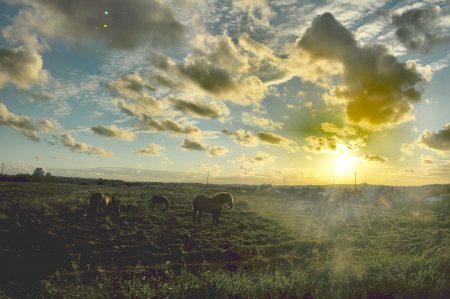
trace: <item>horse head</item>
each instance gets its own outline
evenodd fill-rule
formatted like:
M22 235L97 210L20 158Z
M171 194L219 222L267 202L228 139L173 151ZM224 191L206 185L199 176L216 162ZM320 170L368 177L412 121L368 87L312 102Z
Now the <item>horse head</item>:
M229 193L225 193L226 195L226 200L225 204L231 209L233 208L233 196Z

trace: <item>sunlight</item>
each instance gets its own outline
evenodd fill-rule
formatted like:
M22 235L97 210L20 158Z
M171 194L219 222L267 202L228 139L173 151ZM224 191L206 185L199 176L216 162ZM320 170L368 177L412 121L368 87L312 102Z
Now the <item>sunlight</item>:
M337 175L342 176L346 175L352 172L354 168L353 162L355 158L351 157L350 157L344 154L340 154L334 161L335 165L335 171Z

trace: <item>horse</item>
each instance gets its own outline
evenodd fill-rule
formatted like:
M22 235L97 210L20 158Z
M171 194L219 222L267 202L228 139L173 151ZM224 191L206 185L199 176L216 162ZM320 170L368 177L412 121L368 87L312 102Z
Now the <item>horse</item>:
M153 208L157 205L161 207L161 206L165 206L166 211L170 206L170 202L167 197L160 194L157 195L153 195L152 200L151 198L152 205L153 203Z
M120 214L120 202L116 199L106 193L102 193L98 192L99 193L93 193L90 197L89 202L88 215L92 217L93 216L101 216L104 210L109 209L113 210L114 211L118 214Z
M226 204L230 209L233 208L233 196L229 193L223 192L215 195L211 197L208 197L204 195L199 195L195 197L192 204L193 212L193 224L197 223L196 222L196 215L198 211L198 223L201 223L201 217L203 211L212 213L213 219L213 225L217 226L221 212L223 206Z

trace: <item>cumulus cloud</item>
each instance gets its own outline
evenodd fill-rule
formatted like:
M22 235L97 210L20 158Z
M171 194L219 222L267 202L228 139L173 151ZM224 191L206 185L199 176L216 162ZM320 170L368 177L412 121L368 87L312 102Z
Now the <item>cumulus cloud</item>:
M343 85L333 87L324 98L328 103L337 104L344 104L346 117L349 121L371 129L379 129L385 127L392 127L398 124L412 119L413 103L421 100L421 93L417 86L427 78L418 71L417 63L413 62L403 63L388 52L387 48L381 45L372 45L360 46L350 32L329 13L324 14L316 17L301 39L297 42L297 47L308 54L317 62L323 61L336 62L342 65L343 71Z
M122 140L127 141L131 141L135 139L136 135L132 132L121 129L114 125L112 125L108 127L102 125L98 125L94 127L92 127L92 131L97 134L100 135L108 137L113 137Z
M258 103L263 99L267 90L267 86L263 83L259 77L249 73L250 64L247 57L242 52L233 42L230 37L224 34L219 36L212 36L199 34L193 43L197 50L195 53L186 57L183 62L178 62L163 56L154 57L153 63L163 74L158 76L160 84L186 92L188 94L197 93L210 95L218 99L228 100L241 105L248 105Z
M205 144L198 140L192 139L184 139L183 143L181 144L181 148L185 150L191 151L191 150L208 152L207 153L211 156L221 156L225 155L229 151L226 147L222 146L209 146Z
M108 83L108 87L112 90L116 92L120 95L124 97L131 98L137 98L143 96L146 90L155 90L150 84L146 83L142 77L137 73L133 74L128 74L121 77Z
M17 115L10 111L8 109L3 103L0 103L0 125L4 125L16 130L29 139L36 142L41 141L37 134L40 132L49 132L55 129L55 126L50 120L44 119L36 123L33 123L29 116L23 115Z
M325 122L321 124L321 128L325 135L326 136L309 136L305 137L306 144L303 148L305 151L313 153L332 153L342 151L355 151L366 145L367 134L357 127L349 126L339 127L333 123Z
M141 117L145 115L155 115L163 113L163 104L153 97L149 95L142 95L133 99L126 100L122 99L116 99L114 102L120 109L123 112L128 115L133 116Z
M366 154L362 156L362 159L366 161L373 162L377 162L385 164L386 163L390 160L386 157L381 156L377 155L372 155Z
M85 153L89 155L99 156L100 157L105 158L109 158L113 156L113 153L106 150L102 148L98 148L90 145L83 142L79 142L70 134L65 134L60 136L60 139L64 146L65 146L74 152Z
M262 131L262 132L257 133L256 137L257 136L261 142L276 146L282 147L290 151L296 151L298 150L298 146L296 142L285 137L274 133L266 132Z
M248 147L254 147L258 145L259 141L258 137L252 132L250 131L246 131L242 129L239 129L235 131L232 131L227 129L223 129L222 131L223 133L231 138L237 143L243 146Z
M177 134L196 135L201 135L201 130L197 126L187 123L181 123L177 121L169 119L155 119L149 116L144 115L141 121L140 125L143 130L157 131L159 132L166 131Z
M21 2L29 4L27 18L21 19L23 23L50 38L59 38L70 41L83 41L87 39L101 41L112 47L122 49L130 49L145 44L150 44L154 46L169 46L179 43L183 38L185 27L177 21L170 7L163 2L155 0L130 0L126 1L118 0L107 1L99 0L82 0L73 5L73 0L27 0Z
M445 31L445 29L439 21L441 9L438 5L426 8L416 8L407 10L400 14L392 16L392 23L396 29L395 34L399 41L407 48L411 50L416 50L426 52L430 50L435 45L439 43L446 43L450 42L450 36Z
M416 143L425 148L444 154L450 152L450 123L446 123L441 131L440 129L437 133L428 130L424 130L422 134L417 138Z
M226 117L230 114L229 109L222 103L202 101L190 101L178 98L173 97L169 97L168 101L169 101L176 110L195 117L204 118L214 118L214 119Z
M28 89L33 85L47 82L48 78L48 72L43 69L43 61L41 56L35 49L19 47L20 48L0 48L0 88L3 88L7 83L11 83L22 89Z
M270 145L284 148L290 151L298 151L298 146L296 142L283 136L274 133L262 131L257 133L256 134L250 131L246 131L242 129L239 129L235 131L225 129L221 131L231 138L237 143L243 146L248 147L254 147L262 143Z
M40 53L43 47L39 44L37 35L18 25L17 26L17 20L14 24L3 29L1 33L6 41L12 44L19 45L18 47L6 47L0 48L0 89L4 87L7 83L11 83L22 89L26 90L36 84L42 84L47 82L49 77L48 73L43 67L43 59ZM20 13L18 17L22 15Z
M251 114L247 112L243 112L242 115L242 120L244 124L259 127L263 129L270 130L281 129L284 124L280 122L272 121L274 120L265 117L261 117Z
M135 151L133 152L135 153L148 156L160 156L162 151L165 150L165 147L155 143L152 143L143 148Z

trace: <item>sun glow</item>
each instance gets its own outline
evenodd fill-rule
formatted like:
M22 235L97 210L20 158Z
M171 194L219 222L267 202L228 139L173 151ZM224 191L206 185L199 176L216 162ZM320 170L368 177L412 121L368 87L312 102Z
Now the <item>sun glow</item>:
M354 168L354 158L348 156L344 154L338 155L334 162L335 164L335 170L336 174L341 176L346 175L352 172Z

